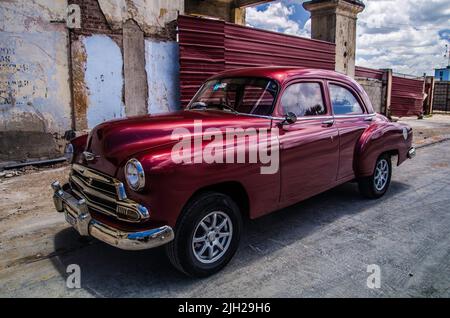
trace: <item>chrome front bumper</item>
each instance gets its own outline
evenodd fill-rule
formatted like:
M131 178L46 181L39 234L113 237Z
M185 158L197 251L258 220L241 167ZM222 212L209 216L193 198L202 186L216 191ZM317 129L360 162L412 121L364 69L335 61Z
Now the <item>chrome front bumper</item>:
M64 214L67 222L78 231L81 236L92 236L108 244L124 250L142 250L152 248L163 245L173 240L174 236L174 232L170 226L165 226L140 232L126 232L119 230L93 219L90 214L85 199L78 200L68 192L64 191L59 182L54 182L52 185L54 192L53 198L55 207L57 211Z

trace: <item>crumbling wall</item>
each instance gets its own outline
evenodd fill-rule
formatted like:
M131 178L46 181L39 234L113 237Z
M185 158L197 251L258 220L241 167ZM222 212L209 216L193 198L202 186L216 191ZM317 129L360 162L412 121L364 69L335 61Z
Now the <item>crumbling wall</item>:
M124 39L125 73L129 69L134 70L132 75L125 78L125 91L127 114L158 113L178 110L180 106L179 99L179 73L178 46L173 22L177 19L178 13L184 13L184 0L98 0L99 5L108 23L112 30L124 29ZM139 84L142 80L136 81L136 76L142 78L141 68L146 71L146 89L142 89ZM130 26L133 30L134 36L128 35L127 30ZM145 56L142 60L140 52L143 47L145 51ZM143 39L143 43L138 42ZM146 100L147 105L143 104Z
M60 156L66 143L62 136L67 130L86 131L107 120L128 116L178 110L179 106L178 53L175 24L178 13L184 14L184 0L9 0L0 2L0 161ZM67 9L70 4L72 8L79 8L80 17L67 17L73 12Z
M122 47L123 35L121 30L113 30L109 25L103 13L97 0L69 0L69 4L75 4L80 7L81 15L81 28L71 30L71 55L73 100L75 131L86 131L105 121L125 116L123 66Z
M177 18L179 12L184 13L184 0L98 0L99 4L104 15L112 29L117 30L123 29L123 24L127 21L131 19L135 21L146 35L153 34L163 34L167 32L166 25Z
M385 102L384 97L383 82L380 80L361 77L357 77L356 80L364 89L368 95L370 99L375 112L380 113L382 112L383 106Z
M65 27L65 19L67 2L62 0L12 0L0 2L0 148L0 160L5 161L31 158L52 157L60 153L63 146L60 137L65 131L71 129L71 116L68 53L67 49L68 39L68 33Z
M69 0L69 3L79 5L81 10L81 28L73 30L71 44L75 126L78 131L91 129L100 122L121 117L177 110L179 106L178 62L178 49L173 21L177 18L178 12L184 13L184 0L160 0Z

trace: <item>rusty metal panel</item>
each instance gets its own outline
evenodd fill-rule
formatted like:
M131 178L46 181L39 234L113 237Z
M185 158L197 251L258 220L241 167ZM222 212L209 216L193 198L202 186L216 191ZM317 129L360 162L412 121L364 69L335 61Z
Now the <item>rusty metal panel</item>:
M180 74L181 98L182 106L186 105L204 80L217 73L225 70L242 67L261 66L294 66L335 70L335 45L331 43L282 34L233 24L218 20L213 20L187 16L179 16L178 21L178 33L180 48Z
M398 76L393 76L392 87L392 96L391 105L390 109L391 115L400 117L411 116L416 116L420 115L423 111L424 84L424 80L415 79Z
M373 79L382 80L383 78L384 71L375 69L368 68L364 67L356 66L355 72L355 76L357 77L361 77Z

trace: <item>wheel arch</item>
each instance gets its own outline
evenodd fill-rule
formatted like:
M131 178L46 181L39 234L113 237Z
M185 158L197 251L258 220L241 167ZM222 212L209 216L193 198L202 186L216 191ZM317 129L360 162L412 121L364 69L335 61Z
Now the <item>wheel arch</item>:
M397 166L402 162L400 156L402 152L402 146L405 142L402 132L402 127L390 122L377 122L369 126L361 136L357 144L357 148L355 152L354 165L354 169L356 177L365 177L372 174L377 160L380 156L386 153L391 156L398 156Z
M201 187L194 192L187 201L183 209L196 197L206 192L216 192L224 194L230 197L238 207L243 218L247 219L250 218L250 202L248 194L245 188L240 182L236 181L226 181Z

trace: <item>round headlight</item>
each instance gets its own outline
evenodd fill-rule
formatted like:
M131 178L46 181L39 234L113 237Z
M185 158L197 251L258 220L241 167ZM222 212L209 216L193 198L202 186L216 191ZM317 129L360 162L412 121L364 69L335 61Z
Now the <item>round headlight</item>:
M137 191L138 191L144 188L145 184L145 174L143 169L142 166L139 161L135 159L130 159L125 166L125 176L127 183L132 190Z
M74 155L74 149L73 145L69 143L69 144L66 145L64 152L64 156L69 163L72 163Z

